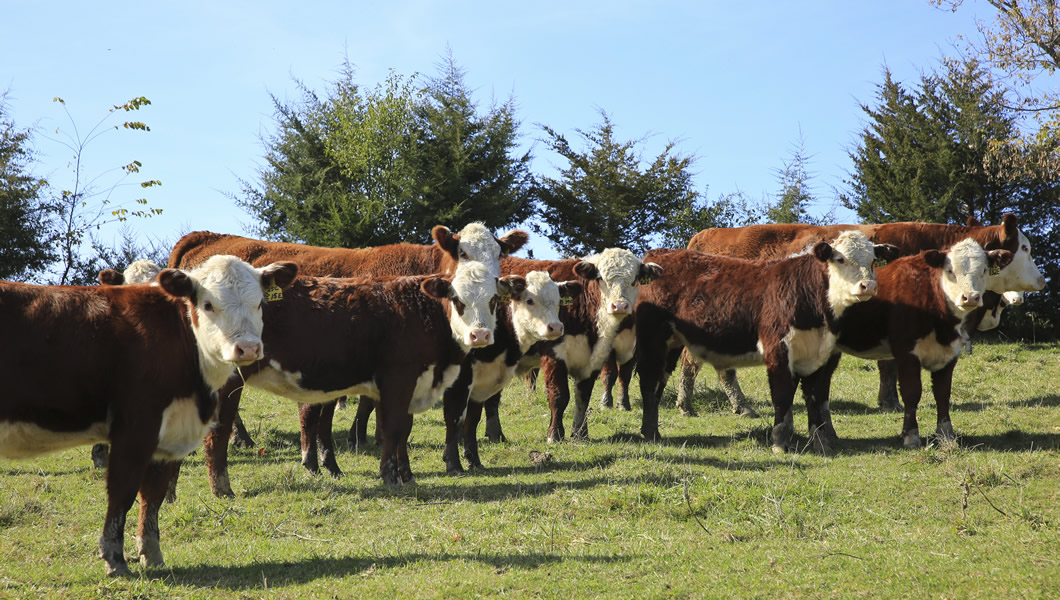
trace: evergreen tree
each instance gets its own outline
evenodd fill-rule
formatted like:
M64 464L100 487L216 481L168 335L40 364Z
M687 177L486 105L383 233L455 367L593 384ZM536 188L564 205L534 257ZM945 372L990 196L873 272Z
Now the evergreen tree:
M801 135L793 152L792 158L780 169L776 171L781 190L773 204L768 204L765 208L765 220L770 223L789 223L824 224L829 221L828 217L818 218L813 216L808 212L816 200L809 183L812 177L808 170L809 157L805 155L805 145Z
M565 136L544 125L547 146L566 160L567 165L557 178L542 177L538 192L540 203L540 223L535 228L550 240L558 252L570 256L583 256L611 247L623 247L640 254L659 242L673 226L670 218L684 211L693 211L698 194L693 187L689 168L695 158L672 153L676 144L668 142L662 153L645 166L636 146L644 140L621 141L616 139L610 117L601 109L602 121L589 131L576 130L588 147L583 151L574 150Z
M55 257L48 243L50 236L48 226L51 215L42 195L46 182L29 174L28 170L33 158L30 148L30 131L18 129L9 114L5 98L0 95L0 279L15 280L24 280L43 270Z

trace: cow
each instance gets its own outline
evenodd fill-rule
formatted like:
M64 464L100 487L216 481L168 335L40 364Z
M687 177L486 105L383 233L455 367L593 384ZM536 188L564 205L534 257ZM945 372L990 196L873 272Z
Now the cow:
M533 270L544 270L555 280L583 279L583 293L572 298L572 304L561 309L560 318L565 328L565 336L559 341L542 343L538 365L549 399L551 418L546 438L551 442L562 441L566 435L562 417L570 399L567 377L574 381L575 405L571 437L588 439L587 409L595 379L612 350L627 360L634 350L634 336L632 310L637 300L639 285L648 285L664 275L659 265L642 261L627 249L609 248L600 253L583 258L551 261L507 257L501 260L501 274L525 274Z
M873 264L878 256L893 257L898 253L891 245L874 245L860 232L842 232L833 243L819 242L808 252L772 261L755 261L711 255L691 250L652 250L643 259L661 265L668 277L644 289L636 308L636 350L643 406L641 434L648 440L660 439L658 416L660 393L668 377L666 359L684 347L698 359L723 370L765 364L774 411L774 424L771 434L772 448L779 453L793 448L792 401L799 378L813 378L831 356L843 314L878 293ZM812 440L819 425L811 414L809 435Z
M263 336L267 349L262 359L240 369L242 377L234 377L222 388L218 425L209 432L203 445L213 494L222 497L233 497L227 466L227 442L244 385L257 387L300 403L303 415L309 405L330 402L340 395L361 394L378 401L383 442L379 473L385 485L400 486L414 481L406 449L414 415L429 409L455 380L468 350L485 345L492 339L500 296L510 293L511 280L497 280L481 262L462 263L453 275L364 278L324 278L301 276L277 300L266 303L263 317L267 324ZM303 428L303 464L316 459L311 427ZM325 455L325 461L334 462L333 452Z
M768 224L743 227L706 229L693 236L688 245L688 249L747 259L767 259L788 255L820 241L831 241L840 231L859 230L876 244L891 244L897 247L902 255L910 255L931 249L946 250L954 244L968 238L974 239L986 250L1005 249L1013 254L1013 261L999 272L990 275L987 288L992 293L1011 291L1035 291L1043 288L1046 281L1034 261L1028 237L1019 230L1017 217L1013 214L1005 214L1000 225L984 226L972 219L964 226L909 222L868 225L843 225L817 226L801 224ZM736 414L752 417L757 416L744 397L732 369L718 372L720 382ZM682 412L692 413L691 397L698 365L687 353L683 356L677 403ZM884 361L879 364L881 377L877 403L885 410L900 410L895 386L896 378L891 364ZM994 299L988 294L987 302Z
M449 474L454 475L464 471L458 452L461 416L463 416L463 435L465 456L471 468L483 468L478 451L477 428L485 401L499 402L501 392L517 373L520 366L536 360L536 351L532 350L538 342L555 341L564 335L565 327L559 316L561 304L572 302L582 291L582 284L577 281L554 282L545 271L530 271L525 276L507 275L501 279L507 281L511 290L510 301L498 309L496 334L494 343L488 347L471 349L455 382L445 393L443 401L446 429L446 443L443 459Z
M824 368L826 375L810 383L809 396L827 413L829 394L829 374L835 370L840 356L838 351L873 360L894 359L904 408L902 443L907 448L918 448L921 444L916 415L922 388L920 370L931 372L932 390L937 407L937 434L946 439L955 439L949 412L953 371L963 346L963 321L981 305L990 271L1003 268L1014 259L1009 250L993 250L986 253L974 239L966 239L950 247L948 251L928 250L916 255L900 258L877 271L880 291L875 298L847 310L842 319L835 352Z
M360 249L328 248L290 243L265 241L204 231L189 233L178 240L170 254L169 263L172 267L192 266L212 254L224 253L236 255L255 265L277 260L297 260L303 275L326 277L362 277L443 274L452 274L460 262L473 261L485 264L492 274L499 275L499 259L518 250L528 241L527 232L514 229L498 239L481 223L470 223L455 234L443 225L434 226L431 233L434 243L429 245L402 243ZM335 404L315 404L307 408L307 419L330 422ZM358 443L353 439L359 423L370 416L373 406L369 399L363 397L350 435L352 444ZM237 445L250 447L253 443L247 434L243 439L237 438ZM320 442L324 446L330 445L330 428ZM237 413L234 435L238 434L241 421Z
M297 266L284 262L256 269L233 256L216 256L189 273L168 269L160 272L155 283L117 286L43 286L0 281L0 326L5 342L0 348L0 373L6 385L0 404L0 457L22 459L106 440L113 448L105 474L108 503L99 549L109 575L130 575L123 551L125 516L139 492L141 499L137 549L143 566L164 565L159 543L158 512L177 462L198 445L216 414L217 393L239 365L251 364L263 354L261 302L266 288L284 289L295 277Z

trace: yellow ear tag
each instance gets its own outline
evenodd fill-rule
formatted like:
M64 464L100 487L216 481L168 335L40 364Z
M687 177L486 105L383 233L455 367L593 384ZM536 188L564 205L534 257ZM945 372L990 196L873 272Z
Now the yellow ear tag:
M560 306L573 306L573 297L569 296L561 296L559 303Z
M642 285L648 285L652 283L653 279L649 276L644 276L639 279L639 283Z
M274 283L270 287L265 290L264 294L266 302L272 302L282 300L283 296L282 289Z
M512 297L511 296L510 292L500 293L500 302L505 303L507 303L506 304L510 302Z
M889 262L884 258L879 258L874 261L873 266L877 268L881 268L886 266Z
M989 270L989 274L992 275L999 275L1001 271L1001 267L999 265L995 264L990 266Z

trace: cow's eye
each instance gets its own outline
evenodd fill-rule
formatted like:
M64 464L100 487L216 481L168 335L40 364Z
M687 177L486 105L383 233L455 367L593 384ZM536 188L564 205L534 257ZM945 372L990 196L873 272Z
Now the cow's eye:
M532 298L526 300L526 304L529 306L533 306L535 304L533 299Z
M459 257L462 259L468 259L470 258L467 252L463 250L459 250Z
M1028 252L1029 252L1029 248L1027 245L1023 245L1021 248L1023 251Z
M213 306L211 302L207 301L205 301L203 305L203 310L210 312L214 311L213 310Z
M845 258L843 257L838 257L836 261L840 264L845 264Z

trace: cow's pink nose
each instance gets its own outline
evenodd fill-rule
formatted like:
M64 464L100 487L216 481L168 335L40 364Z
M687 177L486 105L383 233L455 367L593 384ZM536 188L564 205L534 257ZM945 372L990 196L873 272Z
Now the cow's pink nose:
M549 323L547 326L547 337L552 338L558 337L564 334L564 327L563 323L556 321L558 322Z
M626 314L630 312L630 307L629 302L624 300L621 300L610 303L609 308L609 312L613 314Z
M878 285L876 281L870 281L863 281L859 283L859 294L874 295L878 292Z
M236 344L235 349L235 358L237 361L258 360L261 356L261 344L258 342L241 342Z
M981 303L981 295L975 291L970 293L965 293L961 295L961 303L962 307L978 307Z
M492 333L487 329L482 328L469 331L469 341L471 346L476 347L489 346L492 341Z

